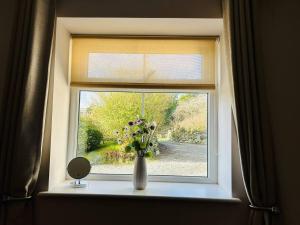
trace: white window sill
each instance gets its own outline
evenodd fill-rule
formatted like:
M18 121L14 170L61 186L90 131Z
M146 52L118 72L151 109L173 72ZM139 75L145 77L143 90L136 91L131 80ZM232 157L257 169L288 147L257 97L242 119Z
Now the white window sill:
M219 185L213 184L202 184L180 183L154 182L148 182L146 190L138 191L133 189L132 182L128 181L98 181L88 180L87 183L87 187L83 188L74 188L70 185L71 181L66 181L60 185L52 188L46 192L41 192L40 195L97 195L101 196L122 197L129 197L152 198L163 198L186 199L196 199L226 201L234 202L238 202L241 200L234 198L228 193L222 189Z

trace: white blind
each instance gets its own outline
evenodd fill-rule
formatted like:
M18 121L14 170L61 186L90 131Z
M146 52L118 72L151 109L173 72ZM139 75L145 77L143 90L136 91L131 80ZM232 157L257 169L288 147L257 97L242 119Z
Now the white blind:
M72 38L72 64L71 69L72 79L72 83L92 83L103 82L155 84L198 84L215 85L215 40L199 39L185 39L181 40L167 39L136 39L96 38Z

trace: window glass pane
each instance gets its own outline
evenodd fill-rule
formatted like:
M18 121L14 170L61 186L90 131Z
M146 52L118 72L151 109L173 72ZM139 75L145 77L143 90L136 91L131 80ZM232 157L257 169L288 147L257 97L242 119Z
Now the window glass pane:
M177 93L145 93L145 117L155 121L157 121L158 127L156 132L159 144L160 155L148 165L149 174L154 175L197 176L207 176L207 94Z
M115 132L119 131L130 122L142 117L150 121L155 121L157 125L155 132L155 136L158 146L157 154L149 154L147 158L148 175L155 175L198 176L207 176L207 94L194 93L150 92L104 92L80 91L80 104L77 155L86 157L92 162L92 173L113 174L131 174L133 170L134 152L126 152L121 144L118 144Z

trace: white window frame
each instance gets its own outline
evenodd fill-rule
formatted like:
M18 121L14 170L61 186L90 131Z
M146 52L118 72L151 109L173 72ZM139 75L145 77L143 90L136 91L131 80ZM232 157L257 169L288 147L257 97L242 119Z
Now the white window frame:
M72 159L76 157L77 135L78 127L79 105L80 97L79 95L80 91L97 91L108 92L119 91L128 92L128 90L139 92L186 92L203 93L208 94L208 138L207 145L208 143L207 156L207 177L201 176L184 176L162 175L148 175L148 181L167 182L202 183L205 184L218 184L218 153L217 120L217 105L216 90L174 89L146 89L124 88L108 88L100 87L102 88L80 87L71 87L70 115L69 120L69 133L67 163ZM88 180L98 180L121 181L127 181L132 180L132 175L114 174L95 174L91 173L85 178Z

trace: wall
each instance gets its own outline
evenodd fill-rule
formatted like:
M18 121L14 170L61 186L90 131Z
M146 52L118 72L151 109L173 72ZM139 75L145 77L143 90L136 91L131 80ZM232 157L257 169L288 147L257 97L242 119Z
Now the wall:
M157 198L150 198L146 199L138 198L117 198L101 196L88 196L82 197L78 196L61 196L53 197L41 196L36 203L36 213L37 225L60 225L71 224L75 225L84 224L115 225L121 224L126 225L155 225L209 225L243 225L247 223L243 217L245 217L239 203L217 202L210 202L191 200L169 200Z
M300 156L300 147L299 143L300 137L300 99L300 91L299 87L300 81L300 22L299 14L300 6L300 1L296 0L288 0L284 1L276 0L271 1L267 0L262 1L257 0L255 5L256 17L255 25L256 41L256 52L258 59L259 77L265 88L268 102L266 109L269 113L273 133L274 149L276 160L279 191L279 196L281 203L281 224L288 225L300 225L300 209L299 205L300 197L300 181L299 176L300 166L299 162Z
M218 18L222 17L221 0L151 0L147 1L139 0L88 0L57 0L57 15L60 17L127 17L150 18Z
M70 92L69 66L69 55L70 35L63 26L59 23L57 23L57 27L55 47L54 60L54 71L53 75L54 81L53 85L54 89L53 93L52 112L52 120L51 149L49 182L49 187L61 182L65 179L65 167L67 159L67 154L61 154L66 152L68 140L68 127Z
M153 198L147 199L111 198L100 196L61 196L53 197L42 195L36 200L36 213L37 225L41 224L45 225L54 223L58 224L79 224L83 223L118 224L122 223L131 225L140 224L140 219L145 224L175 224L190 225L202 223L208 225L237 225L246 224L248 214L247 201L237 203L233 203L213 201L204 201L170 200ZM134 17L208 17L216 18L221 16L220 1L211 1L210 7L216 11L207 9L207 3L203 4L204 1L186 1L187 9L180 6L176 0L173 3L166 1L158 3L154 1L150 4L144 4L129 8L129 4L133 6L138 2L130 1L126 1L126 6L101 1L101 6L94 1L85 2L83 7L83 2L73 1L71 5L68 0L59 0L57 12L59 16L82 17L86 16L117 17L125 16ZM235 196L245 199L241 179L241 174L234 174L233 179L239 183L239 186L234 185L235 189ZM236 155L238 151L235 147L233 157L237 170L239 170L239 159ZM170 10L165 10L165 4L175 6ZM231 180L223 181L226 186L231 186ZM228 157L230 162L230 155L224 155L220 157ZM143 219L145 213L148 215L146 219ZM58 216L61 220L57 221ZM229 134L227 138L231 138ZM225 97L229 98L227 94Z
M232 193L232 176L230 178L226 175L231 173L232 169L232 157L233 157L231 149L232 149L232 132L227 132L232 129L231 113L231 109L233 100L233 95L231 92L231 87L228 67L228 63L226 57L227 56L226 51L225 35L224 30L218 42L219 50L218 54L219 56L218 60L219 66L218 65L219 71L217 92L218 104L218 145L219 143L218 150L219 150L218 155L219 160L218 164L219 184L226 187Z
M269 112L274 136L277 170L282 213L280 217L283 225L300 225L299 213L300 215L299 200L300 181L298 177L300 152L299 146L300 134L299 130L300 124L299 86L300 80L299 70L300 48L299 42L300 38L299 29L300 25L299 14L300 2L296 0L261 0L256 3L257 10L255 28L257 35L257 52L260 61L261 75L261 82L265 83L266 96L268 101L266 108ZM207 203L177 202L151 202L121 199L117 200L111 200L98 198L82 201L75 199L62 197L55 199L41 199L36 203L39 207L38 216L41 225L47 223L47 219L53 222L48 224L57 224L52 221L59 214L64 221L81 220L75 216L79 209L88 208L97 214L97 218L93 217L87 212L83 215L89 221L93 220L97 223L109 212L114 221L127 215L121 211L128 212L130 207L130 218L126 217L131 222L135 217L132 213L136 210L141 213L141 208L147 209L163 222L169 224L170 215L175 216L171 221L178 225L185 217L189 221L197 221L203 217L214 216L210 224L247 224L240 214L241 209L236 207L215 206ZM90 4L85 4L88 1L76 0L58 0L58 16L116 16L167 17L209 17L206 12L212 15L221 16L220 7L216 9L204 10L209 2L218 2L210 0L205 1L187 0L183 6L182 1L176 0L174 4L167 0L159 1L147 1L148 5L143 1L125 1L111 1L107 0L99 1L99 7L94 7L97 1L88 0ZM15 0L1 1L0 14L0 25L1 29L0 42L0 95L7 72L7 61L9 54L13 18L15 7ZM239 167L234 160L233 167ZM238 155L234 154L233 158L238 159ZM138 7L129 4L137 3ZM71 206L76 206L74 211ZM236 178L232 177L235 183ZM120 208L116 209L117 204ZM216 5L220 5L220 1ZM66 210L67 214L63 214ZM237 217L237 220L232 220Z
M201 223L209 225L238 225L246 223L248 214L247 201L237 203L220 201L194 200L165 199L161 198L137 198L94 196L84 196L56 195L46 196L43 194L38 196L35 207L36 221L36 225L59 224L81 224L96 223L112 225L121 223L133 225L140 224L141 219L145 225L154 223L182 225L188 224L192 225ZM231 135L229 131L231 126L231 120L226 120L225 118L231 117L230 105L231 101L231 96L229 92L229 87L228 77L222 76L222 95L220 107L222 110L222 125L221 140L225 143L221 147L220 161L227 161L221 166L227 170L220 170L219 173L223 179L219 182L230 191L231 185L231 179L226 179L225 174L230 173L231 169L231 154L224 154L231 150ZM63 20L59 18L58 27L56 49L55 59L58 64L55 68L54 76L56 83L54 81L54 88L58 95L54 96L54 108L53 117L60 115L65 115L65 107L60 107L55 107L55 102L59 106L62 101L60 91L68 90L68 81L66 84L66 79L67 71L60 69L66 66L66 56L64 52L68 38L61 22ZM53 127L52 138L53 142L57 143L55 147L52 146L51 158L50 187L53 185L53 181L58 172L60 177L64 177L60 174L65 172L64 168L59 172L58 166L63 165L64 162L60 154L64 152L65 144L64 133L66 129L63 121L58 123ZM244 194L241 190L243 186L239 185L235 194L236 197L240 197ZM222 71L225 70L226 64L224 60L220 63L222 66ZM234 178L242 184L240 174ZM222 49L222 54L224 57L224 49ZM233 158L238 162L238 157ZM235 155L238 149L234 149ZM147 219L143 219L146 213ZM56 129L58 125L61 129ZM236 169L239 170L238 163ZM56 179L55 184L60 179Z
M102 196L80 197L67 196L49 197L37 197L34 207L34 212L37 225L58 224L103 224L108 225L123 224L127 225L140 224L140 220L145 224L181 224L198 225L200 221L204 224L209 225L236 225L245 224L247 219L247 209L244 203L233 203L213 201L197 201L154 199L137 199L115 198L106 198ZM120 4L114 4L110 2L101 1L101 7L94 8L92 7L86 8L81 5L84 1L66 1L58 1L58 15L73 16L75 12L77 16L84 16L81 14L89 14L89 10L94 11L94 15L97 14L104 16L124 16L128 15L146 17L220 17L221 13L220 1L211 0L203 1L187 0L183 7L181 1L148 1L148 4L139 4L140 9L132 7L128 4L124 7ZM0 36L1 40L0 62L1 86L7 75L7 61L9 53L11 37L13 12L16 8L13 0L6 0L5 4L1 5L0 11L1 19L0 27L2 31ZM54 69L55 73L54 82L59 90L57 95L53 96L54 117L64 117L67 113L66 109L54 104L61 98L68 98L65 88L68 84L67 71L63 71L58 67ZM51 143L52 147L55 151L59 151L65 144L65 140L61 139L66 135L62 128L66 126L66 120L61 124L53 125L53 129L61 143ZM65 161L64 155L62 158L58 158L51 162L51 168L55 167L59 161ZM54 60L65 64L67 51L62 58L57 58L57 53ZM214 6L210 9L207 8L209 2L213 2ZM66 38L64 43L55 43L59 46L65 46ZM144 214L148 216L144 220ZM58 47L58 51L62 49Z

